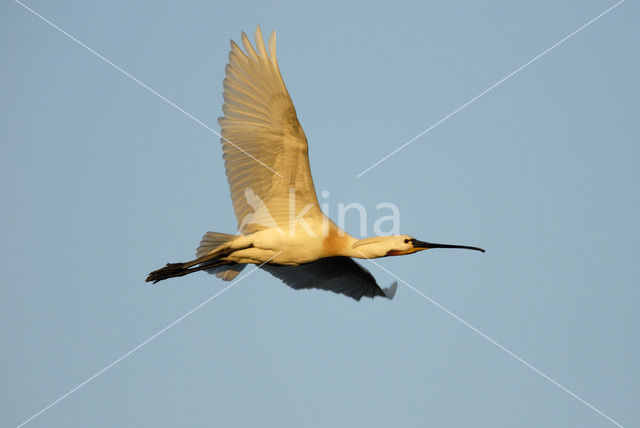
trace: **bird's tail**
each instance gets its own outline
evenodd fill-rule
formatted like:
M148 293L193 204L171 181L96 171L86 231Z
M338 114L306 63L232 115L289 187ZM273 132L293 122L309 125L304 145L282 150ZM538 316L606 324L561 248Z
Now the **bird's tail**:
M214 232L207 232L203 237L196 252L196 257L202 257L214 251L224 244L237 238L236 235ZM231 281L243 270L246 265L244 264L231 264L233 265L212 266L205 269L207 273L215 275L225 281Z
M169 263L164 267L150 273L145 281L154 283L170 278L183 276L197 271L206 270L212 273L221 273L226 272L225 266L234 265L237 263L224 259L231 251L224 244L237 237L234 235L223 234L208 232L204 237L197 252L197 258L188 262L180 263ZM230 268L236 276L244 265L240 265Z

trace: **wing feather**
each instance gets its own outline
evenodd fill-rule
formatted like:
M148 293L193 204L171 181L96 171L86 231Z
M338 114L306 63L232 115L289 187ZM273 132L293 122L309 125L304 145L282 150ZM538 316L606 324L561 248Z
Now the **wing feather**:
M265 264L261 268L281 280L289 286L295 289L308 289L313 288L326 290L345 295L359 301L364 296L372 298L378 296L393 298L398 283L393 283L389 288L383 289L378 285L371 273L352 259L347 257L329 257L296 266L285 266Z
M256 31L254 47L246 34L242 33L241 40L244 50L232 40L228 64L225 69L223 117L218 119L222 132L223 156L234 208L241 232L248 232L252 226L273 222L283 228L288 227L290 214L297 215L308 203L313 205L304 217L321 218L322 214L318 204L309 166L307 139L299 123L295 109L280 73L276 57L275 32L270 36L268 52L259 26ZM295 189L296 209L294 213L282 208L291 188ZM257 210L258 200L266 209Z

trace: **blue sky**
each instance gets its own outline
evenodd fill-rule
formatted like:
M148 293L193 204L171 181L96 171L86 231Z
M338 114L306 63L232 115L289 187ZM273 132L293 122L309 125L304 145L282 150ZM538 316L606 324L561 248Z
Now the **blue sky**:
M640 193L638 3L627 1L360 178L357 174L610 7L616 2L406 2L393 5L375 2L220 2L32 2L24 3L212 128L221 114L222 82L230 40L260 24L266 33L277 28L279 64L308 138L315 189L329 191L330 214L336 216L338 203L360 202L373 214L377 203L392 202L401 209L401 231L428 241L477 244L488 252L431 251L379 262L386 268L625 427L638 425L639 380ZM0 302L0 426L18 425L228 285L204 273L151 287L144 283L145 274L169 261L190 259L204 231L233 232L236 224L229 197L218 137L12 1L0 3L1 74L0 161L2 298ZM258 270L30 422L28 426L368 426L606 427L614 424L401 283L394 300L352 300L324 291L294 291ZM383 285L394 281L390 273L364 262ZM346 230L358 233L355 216Z

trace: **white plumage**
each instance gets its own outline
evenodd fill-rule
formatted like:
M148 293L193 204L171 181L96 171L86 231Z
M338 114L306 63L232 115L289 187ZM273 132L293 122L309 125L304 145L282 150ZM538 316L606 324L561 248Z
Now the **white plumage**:
M224 116L218 119L221 128L223 155L232 200L238 223L238 236L207 231L198 248L195 260L184 263L172 263L149 274L147 281L155 282L204 270L228 281L236 277L246 264L261 264L262 268L295 289L318 288L340 293L358 300L363 296L371 297L380 296L392 298L397 286L396 282L386 289L379 287L372 275L351 258L373 258L408 254L430 248L463 248L485 251L479 248L423 242L406 235L368 238L359 240L347 234L322 213L318 203L310 170L306 137L297 117L295 109L280 72L276 58L275 31L271 35L267 52L259 26L256 30L255 48L242 32L243 50L232 41L224 84Z
M266 51L259 26L256 32L256 48L255 51L246 35L242 33L242 42L246 53L232 41L224 84L224 117L217 119L222 131L223 155L234 208L238 221L239 229L246 217L254 212L246 195L247 191L251 192L268 207L268 213L282 228L288 225L290 215L289 208L289 189L295 189L296 206L300 208L310 203L313 207L306 216L317 221L321 219L322 213L318 205L309 165L306 136L298 121L295 109L280 73L275 54L275 32L270 36L270 55ZM253 224L267 225L268 220L261 215L253 219ZM249 225L240 232L251 233L254 229Z

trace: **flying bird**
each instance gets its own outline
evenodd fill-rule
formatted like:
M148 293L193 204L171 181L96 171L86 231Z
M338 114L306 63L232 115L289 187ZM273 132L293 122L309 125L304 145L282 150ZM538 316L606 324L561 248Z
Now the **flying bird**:
M393 298L397 287L397 281L387 288L381 288L369 272L353 260L405 255L432 248L459 248L485 252L479 247L424 242L407 235L385 236L357 239L337 226L320 210L310 170L307 140L280 72L277 60L275 30L270 37L268 51L259 26L256 30L254 47L244 32L241 37L244 51L232 40L224 82L224 116L219 119L223 155L233 206L238 222L238 234L207 232L200 243L194 260L182 263L171 263L149 274L145 281L153 283L203 270L227 281L233 280L247 264L256 264L294 289L314 288L328 290L359 300L364 296Z

